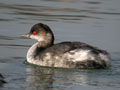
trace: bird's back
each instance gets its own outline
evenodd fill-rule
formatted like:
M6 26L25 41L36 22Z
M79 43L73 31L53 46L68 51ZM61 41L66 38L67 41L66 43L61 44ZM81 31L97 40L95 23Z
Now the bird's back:
M72 68L102 68L106 67L108 62L109 62L109 57L107 52L103 50L101 50L95 47L89 45L85 43L77 42L61 42L63 43L58 43L52 46L47 48L41 52L40 51L39 56L40 60L43 60L43 63L46 63L46 65L51 66L57 67Z

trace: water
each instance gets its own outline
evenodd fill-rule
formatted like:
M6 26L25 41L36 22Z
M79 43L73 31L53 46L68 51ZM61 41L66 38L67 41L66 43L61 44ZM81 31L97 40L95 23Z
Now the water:
M120 87L120 47L119 49L120 43L119 41L120 37L120 4L120 0L0 0L0 73L4 74L6 81L9 83L0 86L0 90L118 90ZM101 70L91 70L61 69L44 67L40 67L29 65L24 64L26 54L29 47L35 42L34 40L24 39L20 38L19 36L28 32L33 25L40 22L45 23L49 25L52 29L54 33L56 38L55 43L63 41L82 41L106 50L111 54L112 59L111 63L112 67L107 69Z

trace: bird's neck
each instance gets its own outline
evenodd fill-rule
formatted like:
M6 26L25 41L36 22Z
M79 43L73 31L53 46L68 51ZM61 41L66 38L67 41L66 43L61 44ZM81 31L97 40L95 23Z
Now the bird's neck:
M33 59L37 56L40 55L40 51L41 52L47 48L53 45L54 44L47 44L44 42L38 42L34 44L33 43L32 47L30 47L27 53L27 61L29 58Z

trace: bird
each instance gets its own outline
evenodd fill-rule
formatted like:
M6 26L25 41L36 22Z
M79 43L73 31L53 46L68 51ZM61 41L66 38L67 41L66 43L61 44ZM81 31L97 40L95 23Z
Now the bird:
M67 68L85 69L92 68L99 69L103 68L102 69L110 66L110 63L111 59L109 53L106 51L90 45L89 44L78 41L65 41L57 43L54 43L54 39L55 39L54 35L51 29L48 25L42 23L38 23L34 25L33 25L28 34L21 35L21 37L33 39L37 40L37 42L30 47L27 53L26 58L28 63L37 65L42 66L52 67Z

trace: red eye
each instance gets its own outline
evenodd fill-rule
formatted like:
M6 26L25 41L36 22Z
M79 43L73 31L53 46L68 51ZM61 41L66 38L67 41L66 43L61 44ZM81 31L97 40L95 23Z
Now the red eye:
M34 36L36 33L36 31L33 31Z

